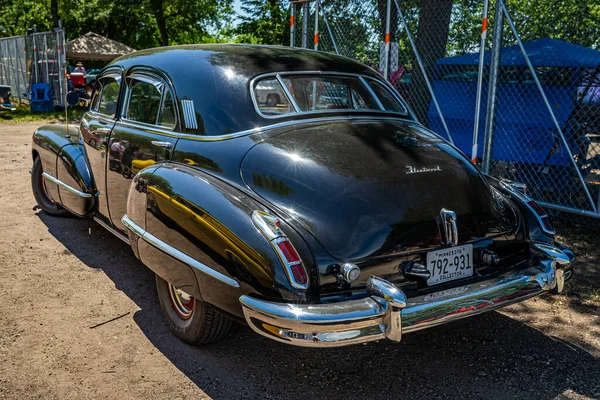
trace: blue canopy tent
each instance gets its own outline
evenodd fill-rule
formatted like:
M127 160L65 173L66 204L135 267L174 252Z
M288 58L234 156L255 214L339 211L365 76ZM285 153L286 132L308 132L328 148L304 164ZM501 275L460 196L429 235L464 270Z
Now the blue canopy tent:
M494 160L522 162L543 165L568 166L570 162L567 152L556 141L558 134L519 48L515 45L502 49L499 77L493 155ZM536 69L546 95L573 151L577 151L578 144L571 140L571 115L576 106L578 93L590 75L589 71L595 71L600 64L600 51L554 39L546 38L524 43L524 47L533 65ZM437 60L433 85L435 94L455 144L466 154L471 154L476 96L479 52ZM428 117L431 129L445 136L445 132L434 105L430 104ZM486 110L487 85L483 87L479 136L482 144ZM489 67L491 55L490 50L484 53L485 64ZM479 145L478 157L482 155L482 145Z

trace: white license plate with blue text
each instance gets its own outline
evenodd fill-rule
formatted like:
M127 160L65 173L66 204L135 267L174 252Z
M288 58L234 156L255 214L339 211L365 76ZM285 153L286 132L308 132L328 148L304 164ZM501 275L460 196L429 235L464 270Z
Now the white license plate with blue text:
M473 275L473 244L465 245L438 250L427 253L427 268L431 275L427 281L428 286L442 283L471 276Z

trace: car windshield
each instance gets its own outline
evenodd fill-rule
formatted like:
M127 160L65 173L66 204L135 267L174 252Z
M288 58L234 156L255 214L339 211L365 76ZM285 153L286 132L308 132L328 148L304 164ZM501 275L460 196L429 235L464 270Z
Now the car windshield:
M280 80L275 76L266 77L257 81L253 88L256 107L262 116L278 116L299 113L321 112L328 111L383 111L407 114L407 110L386 86L368 77L363 78L348 75L318 75L283 75Z

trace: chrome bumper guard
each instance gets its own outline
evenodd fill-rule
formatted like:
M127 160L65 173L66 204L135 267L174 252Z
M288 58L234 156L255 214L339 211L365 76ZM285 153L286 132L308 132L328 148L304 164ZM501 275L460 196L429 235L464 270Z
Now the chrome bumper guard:
M546 292L559 293L563 290L565 271L574 258L574 254L564 246L557 247L535 242L531 247L533 266L477 283L407 299L403 292L391 283L372 275L367 282L367 290L370 296L363 299L327 304L297 304L270 302L246 296L240 298L246 321L255 332L272 339L294 345L308 347L334 347L379 340L386 338L394 342L400 342L402 334L423 329L486 312L519 302Z

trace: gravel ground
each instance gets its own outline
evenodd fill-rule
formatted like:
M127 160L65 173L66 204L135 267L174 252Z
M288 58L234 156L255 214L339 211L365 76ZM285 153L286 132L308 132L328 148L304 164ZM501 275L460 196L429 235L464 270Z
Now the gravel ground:
M37 124L4 124L0 124L0 304L0 398L14 399L31 398L57 399L82 398L203 398L226 399L283 398L288 399L421 398L568 399L600 398L600 273L600 233L581 229L563 228L562 240L569 243L578 254L577 273L564 295L538 298L495 312L405 336L401 345L381 342L338 349L315 350L291 347L261 338L246 327L238 326L224 341L206 348L192 348L173 337L163 321L155 291L153 275L133 255L129 248L92 221L82 219L50 217L38 211L30 189L31 135ZM90 327L124 314L121 318L97 327Z

